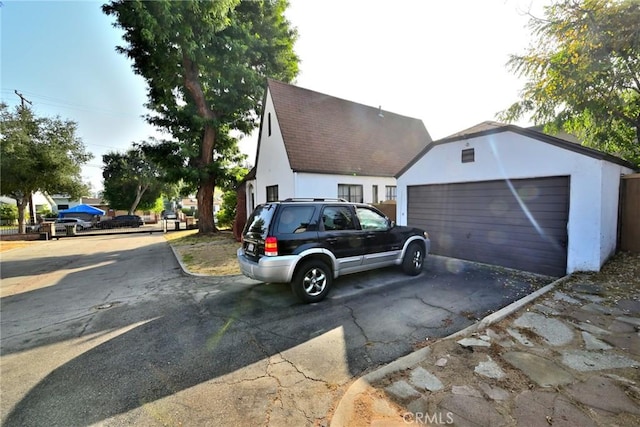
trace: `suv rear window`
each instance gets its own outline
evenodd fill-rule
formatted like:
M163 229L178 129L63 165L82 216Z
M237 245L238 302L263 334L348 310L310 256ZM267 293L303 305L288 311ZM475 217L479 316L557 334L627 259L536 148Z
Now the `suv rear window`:
M299 233L308 231L315 210L315 206L285 206L281 211L277 228L278 233L288 234Z
M257 206L248 220L245 229L245 233L253 237L260 237L264 240L267 236L268 230L270 222L275 210L275 206L270 204Z

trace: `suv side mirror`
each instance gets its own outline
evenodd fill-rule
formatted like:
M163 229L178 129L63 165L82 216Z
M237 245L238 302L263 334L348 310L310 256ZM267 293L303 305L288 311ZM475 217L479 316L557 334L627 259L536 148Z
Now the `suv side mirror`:
M396 225L395 221L389 220L388 221L388 228L391 229L395 227Z

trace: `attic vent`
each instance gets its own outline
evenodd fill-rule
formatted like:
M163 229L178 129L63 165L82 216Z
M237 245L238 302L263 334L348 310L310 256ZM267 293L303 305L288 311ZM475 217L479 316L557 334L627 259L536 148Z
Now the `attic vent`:
M467 163L474 162L475 160L475 155L474 148L469 148L471 149L463 149L461 155L461 159L462 163Z
M268 136L271 136L272 132L271 121L271 113L268 113Z

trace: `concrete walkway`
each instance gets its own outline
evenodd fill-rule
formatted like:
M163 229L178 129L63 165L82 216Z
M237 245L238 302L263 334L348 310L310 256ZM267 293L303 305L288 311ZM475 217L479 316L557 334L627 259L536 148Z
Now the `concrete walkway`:
M396 426L419 425L494 426L640 426L640 278L636 277L630 287L626 283L624 289L594 282L562 279L486 318L477 324L443 340L425 344L423 348L359 379L349 387L333 414L331 426Z

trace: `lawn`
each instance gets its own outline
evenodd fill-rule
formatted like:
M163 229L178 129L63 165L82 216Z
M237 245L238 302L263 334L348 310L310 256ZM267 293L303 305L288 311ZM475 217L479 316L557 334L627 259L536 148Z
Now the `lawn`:
M228 275L235 275L240 273L236 256L236 252L240 245L234 238L231 231L225 230L213 234L205 235L197 235L197 229L165 233L165 237L178 254L182 262L191 273L213 275L213 276Z

